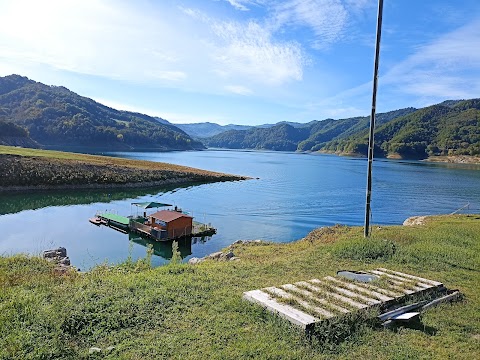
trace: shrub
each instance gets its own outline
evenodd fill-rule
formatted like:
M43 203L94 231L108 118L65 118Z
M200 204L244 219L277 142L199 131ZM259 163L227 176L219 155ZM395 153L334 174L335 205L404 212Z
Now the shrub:
M385 260L390 258L395 254L396 248L395 244L391 240L374 239L370 238L366 239L354 239L334 244L332 251L333 255L338 257L347 259L368 261L377 260Z

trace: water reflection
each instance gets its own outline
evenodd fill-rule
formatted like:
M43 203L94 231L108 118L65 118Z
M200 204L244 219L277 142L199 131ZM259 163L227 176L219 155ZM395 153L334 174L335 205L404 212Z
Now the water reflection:
M160 242L145 238L133 233L129 233L128 236L130 241L145 247L151 246L153 250L153 254L157 256L161 257L166 260L170 260L173 256L172 247L173 241L164 241ZM182 258L185 258L192 254L192 244L204 243L210 240L212 237L197 237L187 238L176 240L178 244L178 249Z
M109 203L116 200L131 199L148 195L155 195L161 193L174 192L181 188L188 188L192 184L185 184L176 186L135 189L97 189L91 190L87 189L79 190L52 191L32 192L14 192L6 194L0 194L0 215L11 214L17 213L26 210L34 210L52 206L81 205L95 203Z

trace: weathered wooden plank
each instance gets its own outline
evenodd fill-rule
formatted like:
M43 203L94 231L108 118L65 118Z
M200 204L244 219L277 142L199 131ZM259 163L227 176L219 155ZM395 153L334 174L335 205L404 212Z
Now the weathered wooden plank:
M291 299L295 301L305 308L314 312L320 315L324 318L330 318L334 316L334 314L322 308L312 305L306 301L283 290L275 287L271 287L263 289L271 293L272 293L285 299Z
M275 313L293 323L306 329L310 328L318 319L310 315L296 309L290 306L285 304L281 304L277 302L268 294L260 290L251 290L253 291L244 292L243 298L249 301L257 303L263 306L270 311Z
M308 297L316 302L320 303L323 305L325 305L331 309L335 310L342 313L347 313L351 312L349 310L333 304L322 298L320 298L315 294L309 291L303 289L291 284L286 284L281 286L283 288L290 291L294 291Z
M348 297L341 295L337 293L331 292L321 288L311 285L310 289L318 292L323 294L328 297L332 297L338 300L348 304L359 309L363 309L368 307L370 306L356 301ZM320 280L316 279L312 279L308 282L324 285Z
M367 283L358 283L355 285L369 289L371 289L375 291L386 295L390 297L397 298L405 295L406 294L400 291L395 292L390 289L389 290L375 286L371 284Z
M319 280L315 282L315 283L330 287L332 289L336 292L345 295L350 298L352 298L355 300L360 300L364 301L367 305L373 305L381 303L381 301L377 299L367 297L362 295L343 288L336 286L332 284L327 281L321 281Z
M431 280L416 276L407 274L400 272L387 269L383 268L378 268L378 270L395 274L401 276L411 279L418 280L424 283L428 283L435 286L443 286L443 283Z
M410 292L410 294L419 291L425 290L425 288L421 287L411 284L408 282L400 280L398 280L398 277L389 274L374 270L370 270L371 273L382 276L385 276L394 280L389 280L393 283L400 286L407 286L412 289L415 290Z
M374 296L382 301L390 301L395 299L375 291L366 289L351 283L345 282L330 276L328 276L323 279L325 279L338 284L351 290L354 290L362 292L371 296Z
M417 281L413 281L413 279L409 279L404 277L402 277L385 272L378 270L373 270L371 271L376 273L374 274L380 275L387 276L390 278L395 279L404 283L410 283L417 287L424 288L430 288L433 286L430 284L428 284Z

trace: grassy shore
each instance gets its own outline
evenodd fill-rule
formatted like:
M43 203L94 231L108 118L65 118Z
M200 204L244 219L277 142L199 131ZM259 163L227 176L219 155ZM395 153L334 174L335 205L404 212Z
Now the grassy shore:
M480 358L480 215L452 215L427 218L423 226L391 226L374 229L372 238L364 241L361 228L337 226L314 231L303 240L286 244L252 244L235 245L232 250L241 261L227 262L207 261L194 265L176 263L151 269L148 258L138 262L127 261L119 266L100 266L85 274L56 275L51 265L36 257L14 256L0 258L0 359L77 359L98 358L121 359L297 359L469 359ZM458 288L464 295L463 301L432 308L423 314L422 326L391 331L378 328L366 322L341 320L330 327L322 338L307 339L297 328L256 306L240 299L244 291L332 275L339 269L371 269L379 266L415 274L442 282L449 288ZM87 354L91 347L105 348L115 346L111 352L102 351L96 355Z
M162 186L176 184L216 182L220 181L243 180L248 179L245 177L220 173L171 164L92 155L5 146L0 146L0 171L2 178L0 185L0 191L25 190L63 189L94 188L120 188Z

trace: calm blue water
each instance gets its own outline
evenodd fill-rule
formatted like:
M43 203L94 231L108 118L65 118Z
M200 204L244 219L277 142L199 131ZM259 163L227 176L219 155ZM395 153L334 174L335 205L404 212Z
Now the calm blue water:
M175 204L190 212L198 221L209 222L219 230L213 237L180 243L182 255L188 259L193 256L201 257L227 246L236 240L261 239L279 242L287 242L301 238L314 228L334 224L363 225L367 160L326 155L247 151L210 150L196 152L143 153L110 153L109 155L154 161L161 161L216 171L251 176L254 180L209 184L177 189L136 190L129 192L90 191L36 194L31 195L21 194L0 196L0 255L24 252L37 254L45 249L57 246L65 246L74 265L83 269L105 261L116 263L130 256L134 259L145 256L145 241L130 242L129 236L105 227L96 227L87 221L97 210L113 210L122 215L128 215L135 211L130 204L134 201L159 201ZM374 224L401 224L408 216L450 213L470 202L470 212L480 212L480 169L428 163L375 160L373 171L372 220ZM171 256L171 244L155 244L154 265L161 265Z

